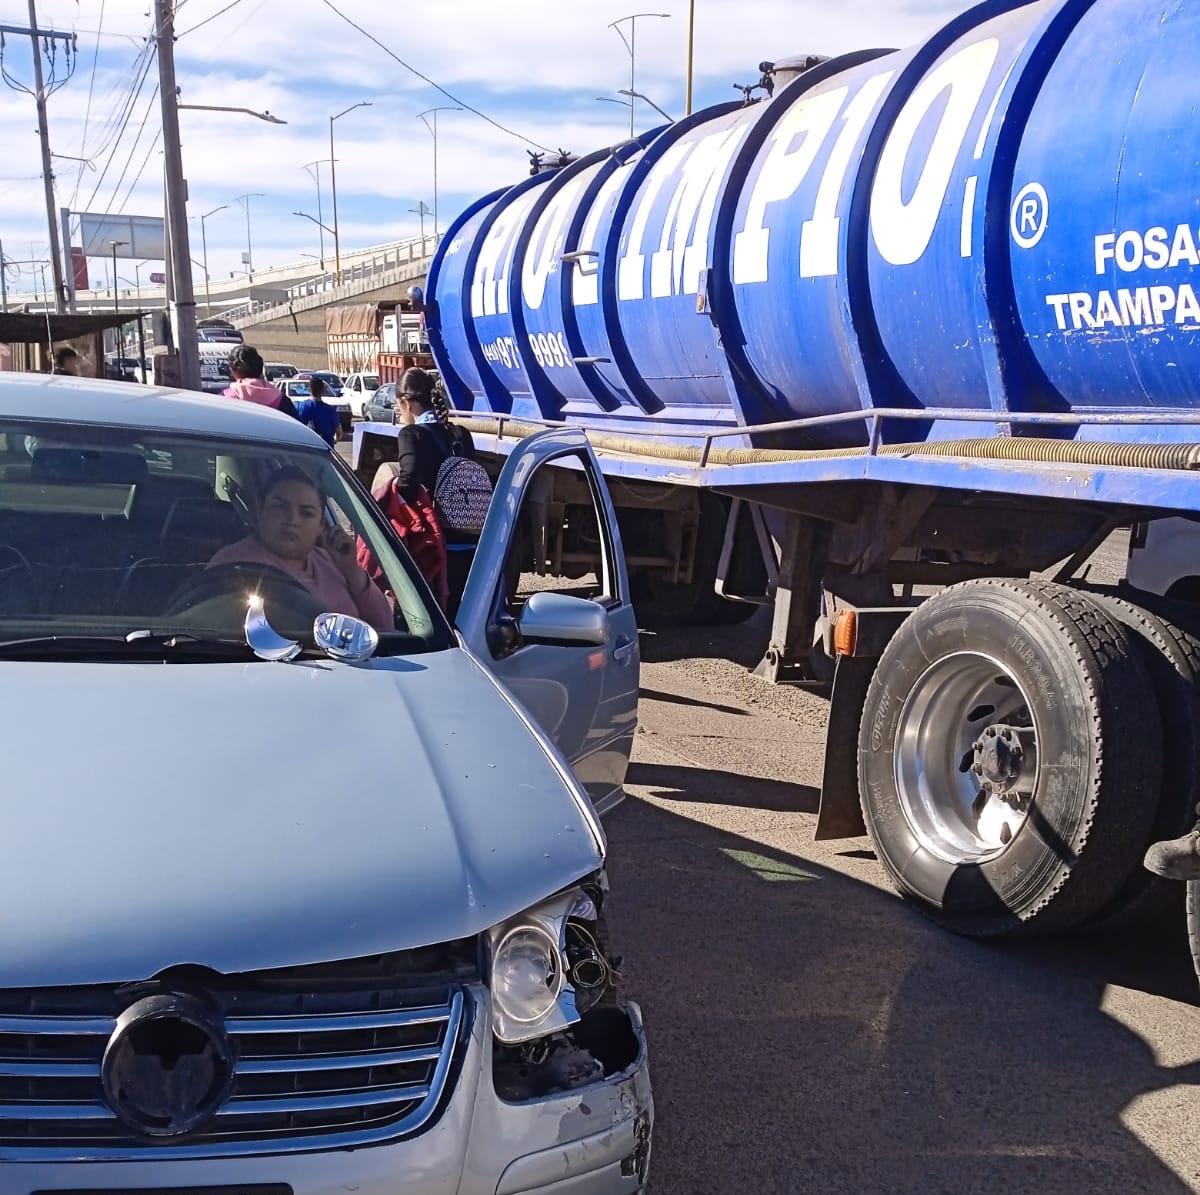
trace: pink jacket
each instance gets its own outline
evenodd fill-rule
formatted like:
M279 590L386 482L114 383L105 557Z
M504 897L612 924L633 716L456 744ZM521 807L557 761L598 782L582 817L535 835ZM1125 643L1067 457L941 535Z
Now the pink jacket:
M223 392L226 397L279 409L282 399L282 394L277 388L261 378L243 378L235 382Z
M359 617L379 630L391 631L395 625L391 607L386 597L372 581L364 592L355 596L330 556L322 547L315 548L301 566L277 555L251 535L218 551L208 563L208 568L230 563L263 564L287 573L303 585L328 611Z

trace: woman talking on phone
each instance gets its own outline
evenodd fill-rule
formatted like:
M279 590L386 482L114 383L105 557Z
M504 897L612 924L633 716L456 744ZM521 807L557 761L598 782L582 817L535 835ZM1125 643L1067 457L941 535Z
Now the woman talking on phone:
M219 550L208 563L208 568L231 564L259 564L283 571L305 587L327 611L359 617L379 630L394 630L394 616L388 600L356 562L356 541L340 527L326 523L325 499L316 483L299 467L285 465L272 474L263 491L254 533Z

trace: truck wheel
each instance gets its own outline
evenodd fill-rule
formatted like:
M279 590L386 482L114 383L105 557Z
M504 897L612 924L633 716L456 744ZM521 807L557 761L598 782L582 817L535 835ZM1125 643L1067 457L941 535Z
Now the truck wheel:
M1188 936L1193 965L1198 979L1200 979L1200 881L1191 881L1186 885L1187 889L1186 903Z
M1161 726L1150 680L1140 656L1123 627L1084 594L1044 581L980 580L954 586L926 602L903 625L885 649L868 691L859 736L859 784L865 822L882 863L900 891L947 928L970 936L991 937L1068 929L1108 905L1138 864L1159 802Z
M1162 725L1161 756L1162 780L1157 803L1156 815L1143 849L1155 841L1175 838L1186 833L1194 823L1200 785L1200 641L1157 614L1118 597L1089 591L1089 595L1127 629L1139 650L1153 686ZM1139 925L1162 924L1179 916L1178 883L1157 877L1138 864L1110 903L1089 924L1103 929Z

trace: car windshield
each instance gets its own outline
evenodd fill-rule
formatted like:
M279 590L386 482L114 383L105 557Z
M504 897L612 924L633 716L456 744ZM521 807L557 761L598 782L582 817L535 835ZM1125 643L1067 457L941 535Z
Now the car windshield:
M326 612L349 614L369 622L380 632L380 655L442 650L452 643L449 629L407 555L397 548L380 515L338 458L321 450L240 439L216 439L132 428L0 421L0 649L41 637L138 638L171 636L243 646L249 595L260 595L269 622L280 634L312 646L314 619Z

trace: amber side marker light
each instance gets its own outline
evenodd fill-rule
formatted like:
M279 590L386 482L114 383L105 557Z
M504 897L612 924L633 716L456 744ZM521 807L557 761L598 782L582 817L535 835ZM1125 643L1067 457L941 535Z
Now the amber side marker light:
M834 646L835 654L841 656L854 656L857 640L857 612L851 609L846 609L839 612L834 631Z

